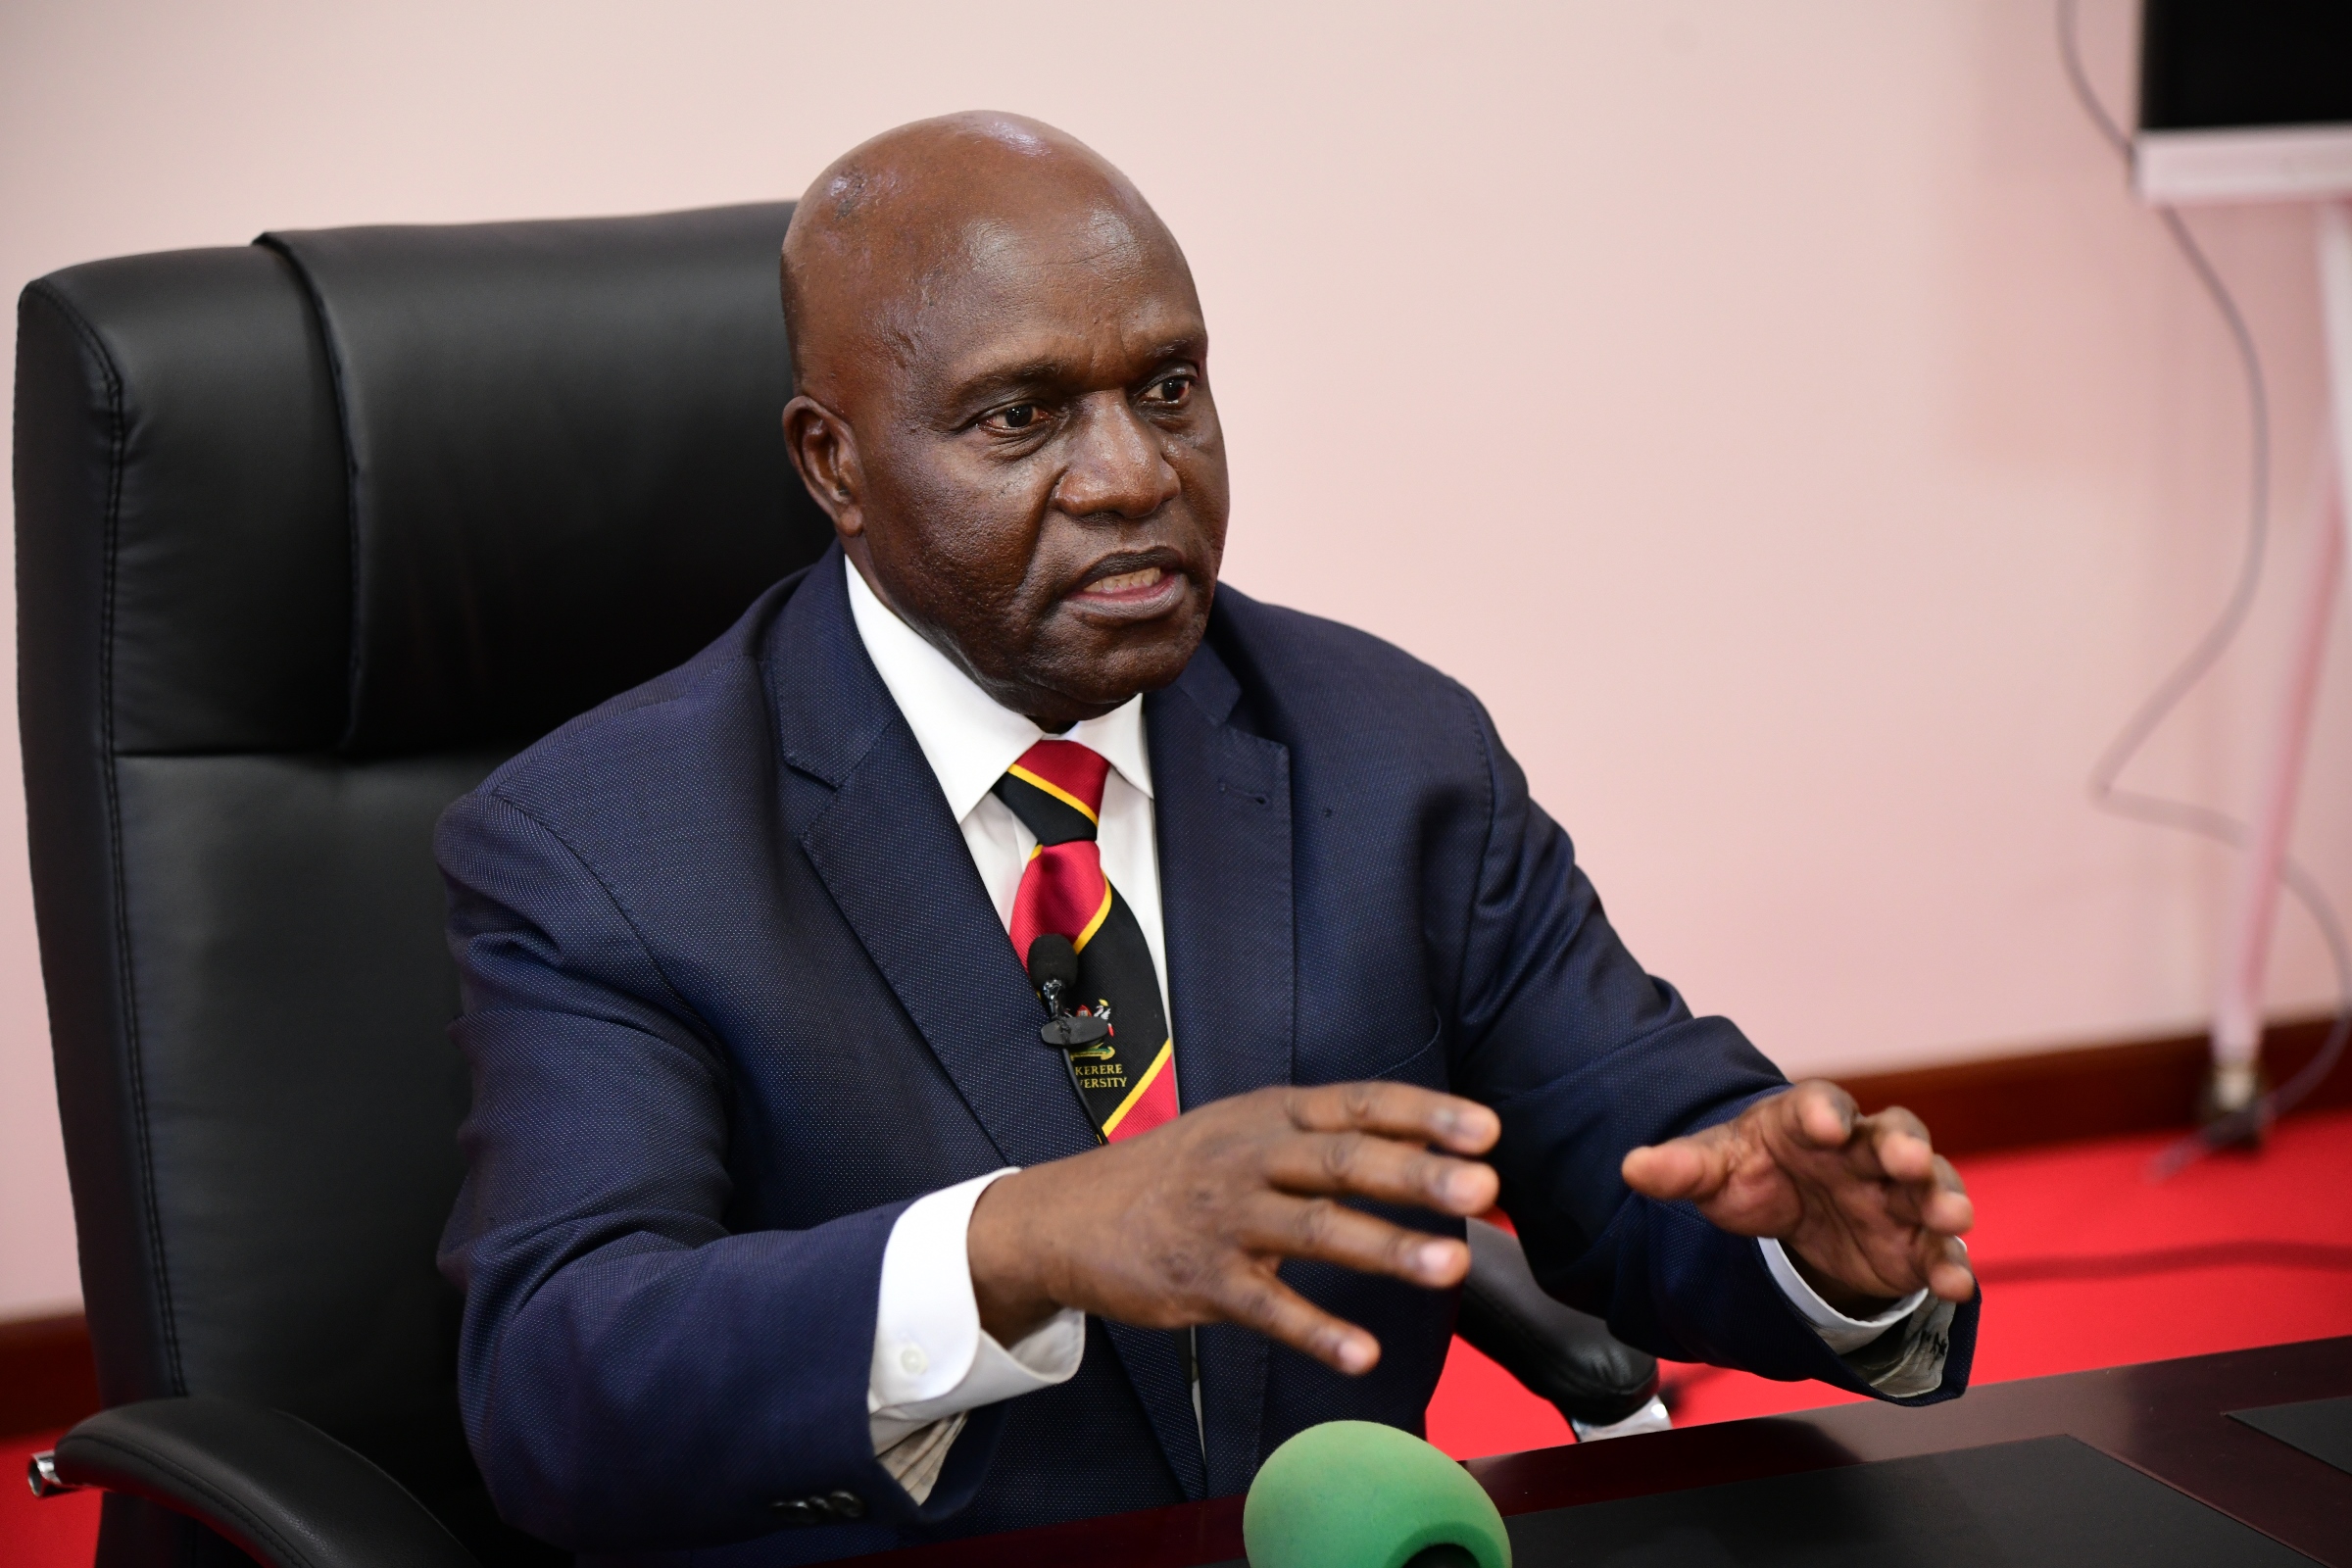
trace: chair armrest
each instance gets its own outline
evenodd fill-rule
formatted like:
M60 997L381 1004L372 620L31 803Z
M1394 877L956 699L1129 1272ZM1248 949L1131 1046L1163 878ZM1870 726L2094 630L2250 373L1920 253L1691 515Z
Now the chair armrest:
M80 1422L58 1442L53 1462L59 1482L132 1494L196 1518L270 1568L481 1568L477 1561L441 1523L381 1468L315 1427L282 1412L210 1396L147 1400L112 1408Z
M1616 1342L1602 1320L1573 1309L1544 1293L1534 1277L1516 1236L1473 1218L1467 1224L1473 1264L1463 1289L1457 1327L1462 1338L1573 1421L1594 1426L1614 1424L1640 1411L1658 1391L1658 1369L1654 1357Z

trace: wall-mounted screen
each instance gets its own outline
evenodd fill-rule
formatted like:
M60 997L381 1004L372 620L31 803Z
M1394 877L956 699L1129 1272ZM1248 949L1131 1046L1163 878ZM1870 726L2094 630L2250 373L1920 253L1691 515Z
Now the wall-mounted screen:
M2134 179L2142 198L2159 203L2317 199L2352 195L2352 0L2146 0L2142 14L2138 132L2134 139Z

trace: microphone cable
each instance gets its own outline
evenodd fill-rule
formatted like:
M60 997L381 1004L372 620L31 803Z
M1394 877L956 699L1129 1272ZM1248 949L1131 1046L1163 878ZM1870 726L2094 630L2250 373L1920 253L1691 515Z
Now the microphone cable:
M2159 205L2155 213L2220 316L2231 339L2245 378L2251 429L2250 489L2245 540L2233 589L2210 626L2128 719L2096 760L2087 781L2091 805L2104 813L2197 835L2242 852L2249 833L2248 824L2215 808L2121 787L2120 775L2151 737L2234 642L2249 616L2266 565L2271 520L2270 483L2272 421L2264 369L2251 330L2230 291L2176 208ZM2280 884L2307 910L2331 957L2338 988L2337 1016L2319 1053L2292 1079L2163 1150L2150 1163L2150 1179L2163 1180L2214 1149L2249 1139L2306 1099L2331 1074L2352 1039L2352 947L2327 890L2290 854L2281 860ZM2084 115L2130 170L2132 141L2108 112L2087 79L2080 54L2077 0L2056 0L2058 45L2068 81Z

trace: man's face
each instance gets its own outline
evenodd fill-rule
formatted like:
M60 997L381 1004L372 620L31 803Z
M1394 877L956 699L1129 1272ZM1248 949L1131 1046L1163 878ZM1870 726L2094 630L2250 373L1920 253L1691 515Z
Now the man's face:
M1205 374L1206 331L1183 259L1158 225L1104 203L1073 204L967 227L960 266L937 270L898 298L912 301L842 396L855 446L854 505L835 509L850 553L887 603L964 667L997 701L1053 728L1104 711L1180 674L1204 632L1227 521L1228 483L1220 429Z

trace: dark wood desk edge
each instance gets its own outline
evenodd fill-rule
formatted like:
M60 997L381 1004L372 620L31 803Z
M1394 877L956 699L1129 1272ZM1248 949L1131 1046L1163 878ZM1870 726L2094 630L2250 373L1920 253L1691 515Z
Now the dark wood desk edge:
M2352 1336L1981 1386L1958 1400L1915 1410L1882 1403L1852 1404L1596 1445L1472 1461L1468 1467L1509 1514L2051 1436L2071 1436L2324 1563L2352 1568L2352 1476L2227 1418L2228 1410L2352 1394Z
M2352 1395L2352 1340L2339 1339L2274 1348L2280 1353L2237 1352L2256 1360L2226 1363L2218 1356L2185 1366L2161 1404L2151 1399L2109 1451L2161 1481L2327 1564L2352 1568L2352 1476L2284 1443L2229 1418L2228 1411ZM2208 1378L2201 1392L2187 1380Z
M2227 1410L2352 1394L2352 1336L1982 1386L1955 1401L1923 1408L1862 1403L1469 1461L1467 1467L1509 1515L2050 1436L2072 1436L2333 1568L2352 1568L2352 1477L2228 1418ZM1125 1568L1197 1568L1241 1557L1241 1498L1228 1498L918 1547L861 1559L882 1568L1051 1568L1116 1563Z

